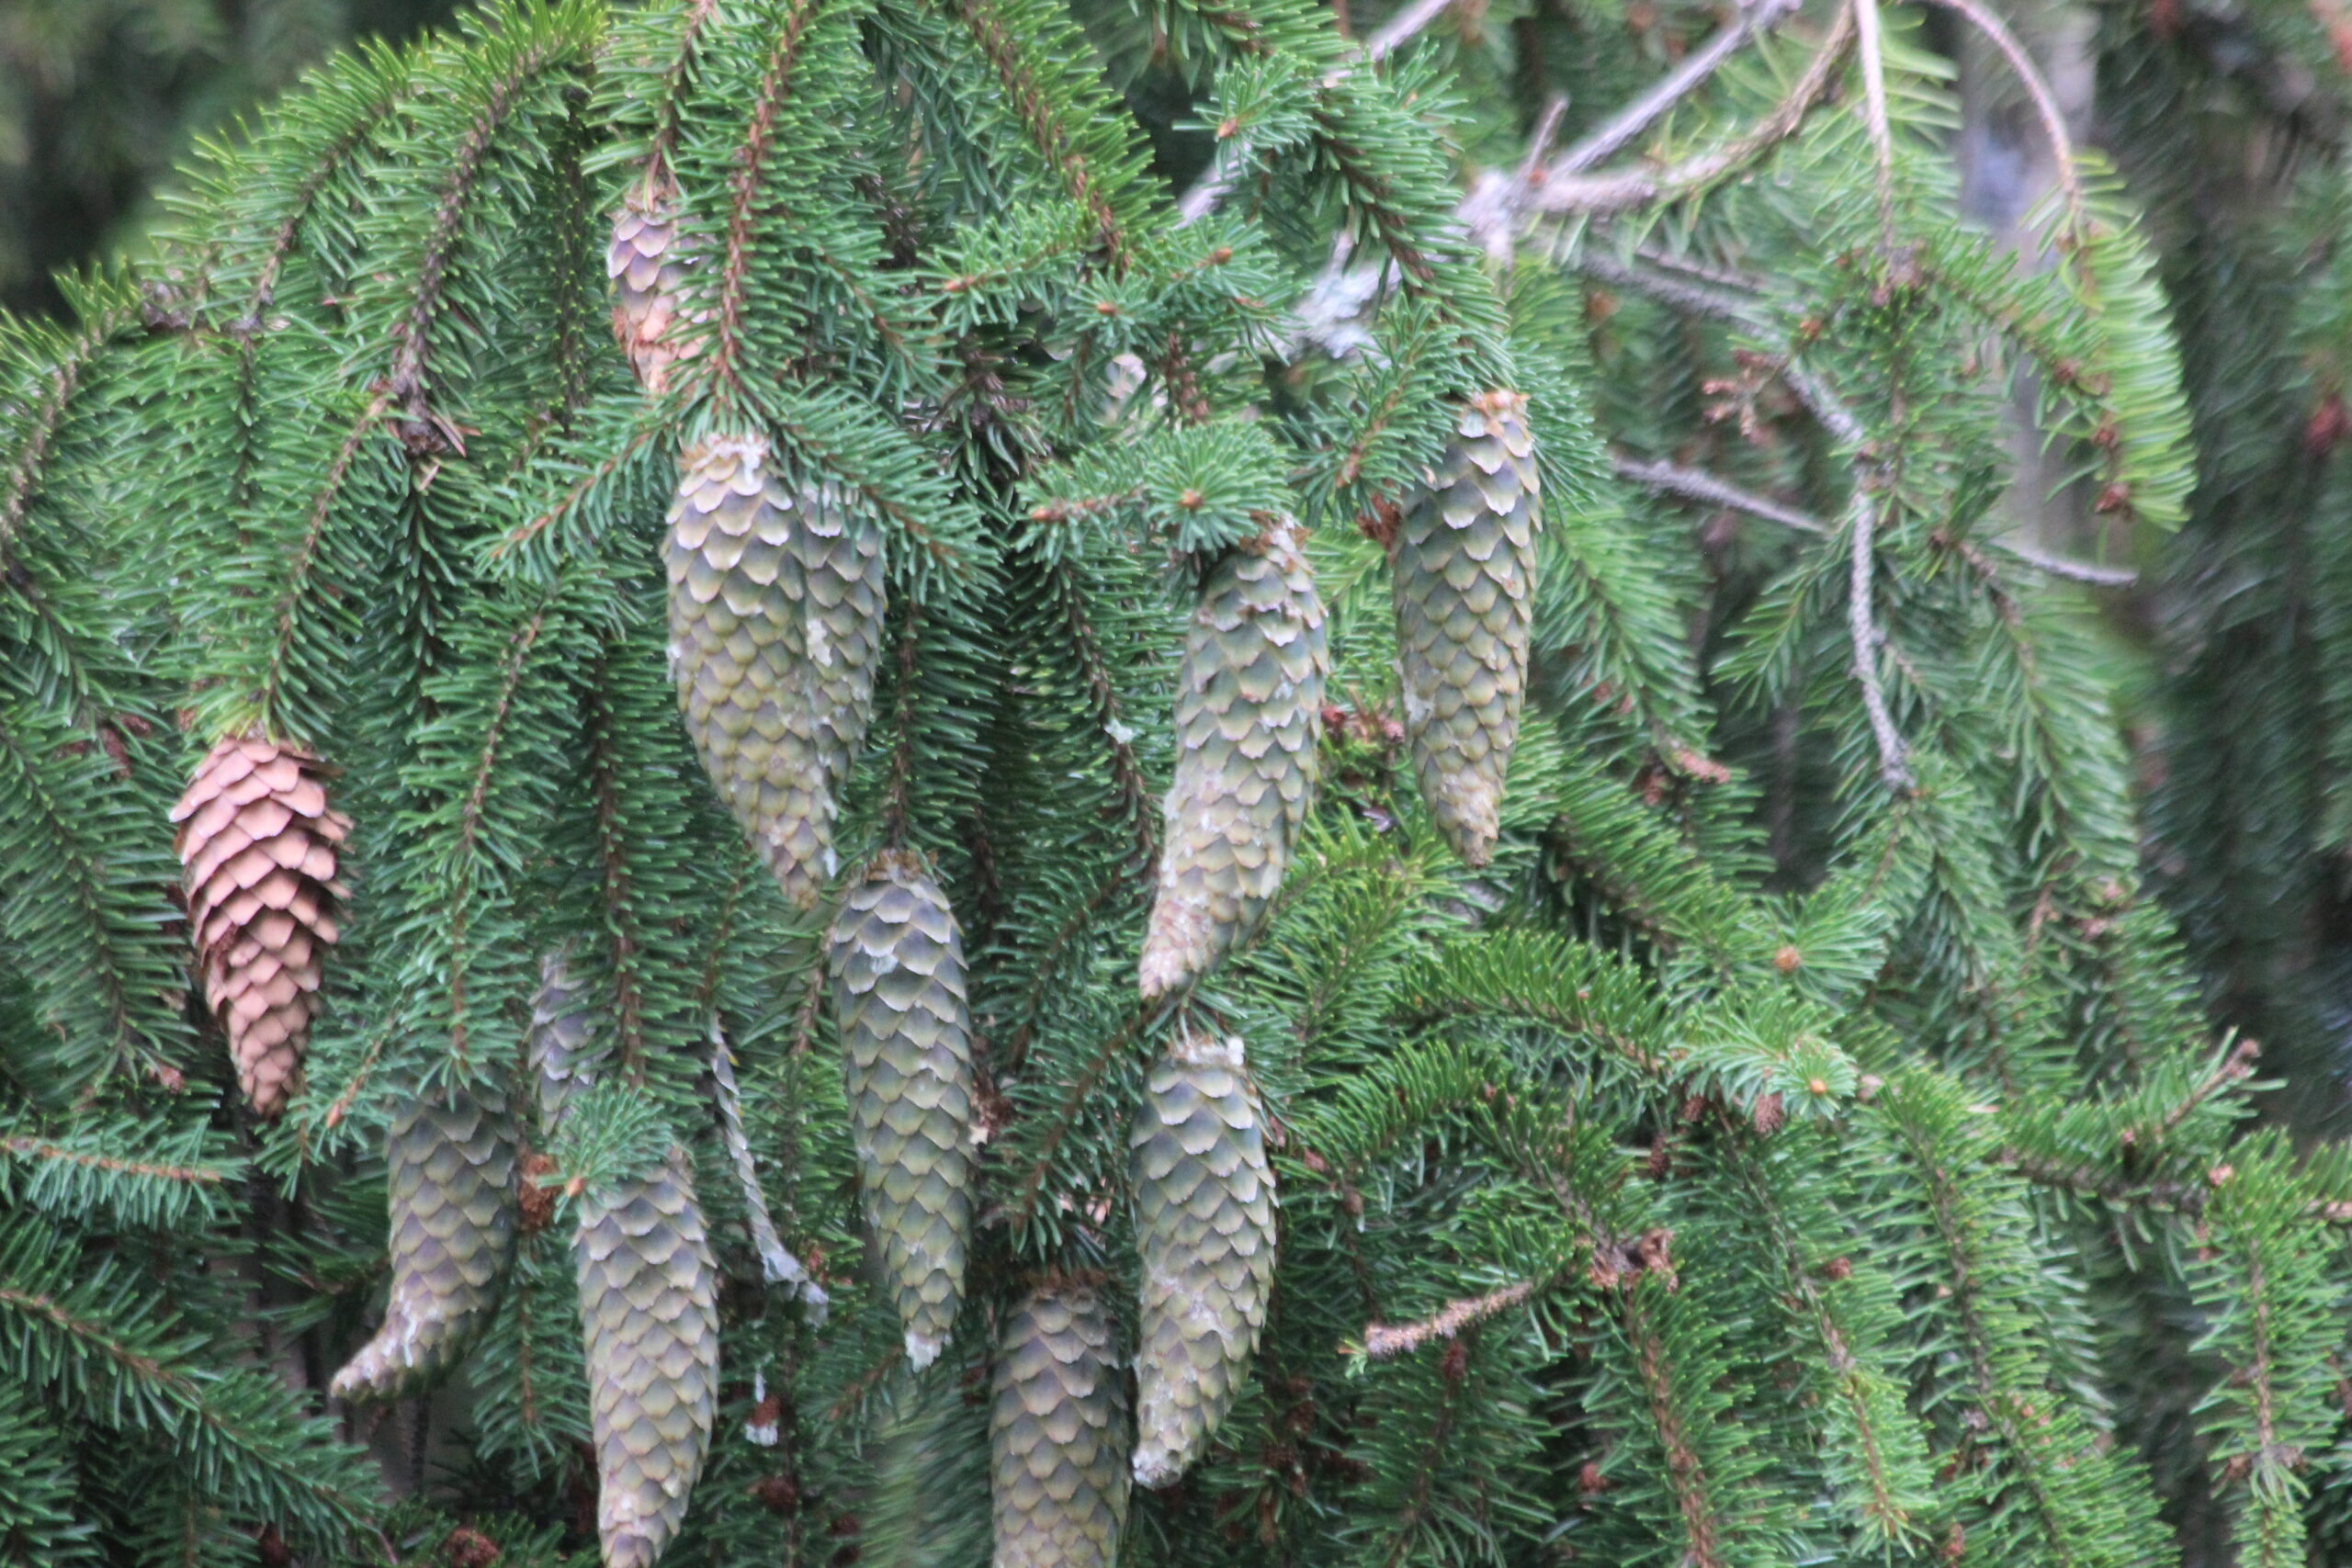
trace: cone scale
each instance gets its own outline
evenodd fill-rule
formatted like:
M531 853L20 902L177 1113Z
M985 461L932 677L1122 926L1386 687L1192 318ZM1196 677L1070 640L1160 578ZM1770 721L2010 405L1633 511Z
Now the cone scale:
M1422 798L1441 836L1468 866L1487 864L1498 833L1499 807L1527 680L1540 480L1523 395L1498 389L1472 397L1464 405L1453 439L1424 491L1402 516L1392 551L1392 575L1406 732Z
M206 1000L223 1024L243 1091L257 1113L273 1117L284 1109L295 1087L319 995L326 951L339 939L338 908L346 891L336 879L340 847L351 829L350 819L330 807L317 758L255 735L223 739L206 755L172 813Z
M831 939L830 960L836 1019L842 1043L845 1089L860 1164L864 1205L915 1367L930 1365L951 1334L962 1294L973 1206L973 1122L976 1096L960 931L944 892L908 856L891 853L847 894Z
M1156 893L1138 971L1139 990L1148 999L1195 982L1253 931L1281 883L1315 788L1323 689L1329 667L1323 613L1295 523L1283 520L1256 540L1227 552L1203 581L1180 671L1174 721L1179 751L1175 776L1164 806L1164 835Z
M1153 1067L1130 1139L1131 1174L1142 1267L1137 1438L1133 1465L1136 1481L1152 1488L1168 1485L1197 1461L1234 1403L1265 1321L1276 1259L1275 1189L1263 1147L1261 1119L1238 1039L1198 1039L1186 1034Z
M789 488L769 465L769 445L759 436L723 436L700 443L684 452L666 538L672 661L686 727L716 786L795 906L813 909L834 870L835 794L862 744L870 716L885 599L879 531L830 486Z
M330 1392L341 1399L390 1399L409 1393L454 1365L492 1314L514 1244L517 1223L514 1180L516 1150L503 1097L492 1091L457 1089L413 1099L395 1115L388 1136L389 1248L392 1283L381 1327L334 1378Z

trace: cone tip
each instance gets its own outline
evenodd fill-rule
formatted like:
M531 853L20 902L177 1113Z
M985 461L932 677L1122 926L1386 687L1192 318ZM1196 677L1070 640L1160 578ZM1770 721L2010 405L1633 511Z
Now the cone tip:
M1146 1439L1135 1451L1132 1461L1132 1474L1136 1483L1148 1489L1159 1489L1171 1484L1180 1478L1183 1468L1177 1455L1153 1439Z
M918 1371L926 1369L937 1359L945 1343L944 1337L929 1336L909 1331L905 1336L905 1348L910 1362Z

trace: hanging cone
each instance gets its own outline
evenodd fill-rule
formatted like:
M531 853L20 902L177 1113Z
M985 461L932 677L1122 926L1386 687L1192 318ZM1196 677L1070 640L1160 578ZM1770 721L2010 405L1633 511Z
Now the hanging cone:
M337 906L346 890L335 880L339 848L350 830L350 819L329 808L317 759L255 736L222 739L207 755L172 813L207 1000L224 1026L243 1092L258 1114L276 1116L290 1098L318 998L325 951L338 940Z
M995 1568L1110 1568L1115 1562L1127 1511L1129 1489L1124 1394L1114 1352L1111 1325L1092 1287L1062 1280L1043 1285L1009 1315L1003 1328L998 1355L991 1427Z
M884 1275L895 1295L910 1359L918 1369L933 1362L952 1331L961 1299L972 1210L975 1089L960 931L944 894L907 855L891 853L878 860L870 877L849 891L831 938L831 967L836 1019L842 1042L846 1095L859 1156L865 1215L881 1250Z
M880 534L830 486L792 491L767 469L768 445L758 436L717 437L687 449L667 532L671 650L686 724L715 784L796 906L811 909L834 870L834 795L862 744L870 714L885 602Z
M1245 1078L1241 1041L1195 1040L1188 1034L1154 1066L1131 1137L1131 1171L1142 1266L1137 1439L1133 1466L1136 1481L1152 1488L1170 1484L1198 1459L1234 1403L1265 1320L1275 1263L1275 1189L1264 1152L1255 1096Z
M388 1157L391 1288L380 1329L332 1380L331 1393L345 1400L400 1398L455 1364L493 1309L516 1235L515 1148L503 1095L492 1090L458 1089L424 1096L401 1108L389 1129Z
M1315 787L1324 683L1329 669L1323 615L1296 524L1283 519L1259 539L1227 552L1203 582L1180 671L1174 720L1179 751L1174 783L1167 797L1158 887L1139 967L1140 990L1148 999L1193 983L1252 931L1281 882Z
M1422 796L1440 832L1465 864L1486 865L1498 835L1499 805L1526 682L1540 482L1523 394L1498 389L1470 398L1464 408L1455 439L1425 491L1405 513L1393 546L1392 566L1405 723Z
M665 389L672 366L698 353L703 344L699 334L679 335L682 288L695 261L693 242L680 232L676 221L678 192L666 179L658 184L649 181L632 188L616 218L607 254L607 271L616 289L612 330L646 391L657 395Z
M541 1136L551 1140L571 1100L593 1077L594 1016L589 1006L586 988L571 976L567 950L555 950L542 955L540 987L535 995L527 1043L537 1086Z
M717 1271L683 1150L673 1149L664 1166L605 1195L582 1195L575 1254L599 1482L598 1525L605 1568L650 1568L677 1531L707 1452L713 1426L718 1358Z

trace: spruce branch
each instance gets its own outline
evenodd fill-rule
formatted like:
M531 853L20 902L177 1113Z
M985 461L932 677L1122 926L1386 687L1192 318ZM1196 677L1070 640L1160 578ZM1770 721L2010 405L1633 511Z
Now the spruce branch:
M1620 477L1656 491L1739 511L1802 533L1819 536L1830 532L1827 525L1798 510L1741 488L1704 471L1661 461L1648 461L1613 454L1611 468Z
M766 167L775 152L776 119L789 91L808 29L820 11L820 0L793 0L785 6L751 104L729 178L722 245L712 307L714 347L707 358L706 380L739 401L743 393L745 345L751 305L752 245Z

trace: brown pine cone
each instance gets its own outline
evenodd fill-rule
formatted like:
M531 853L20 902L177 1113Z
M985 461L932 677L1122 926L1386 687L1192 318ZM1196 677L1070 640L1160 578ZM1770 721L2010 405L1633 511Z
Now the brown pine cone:
M347 892L335 879L339 849L351 829L350 819L329 807L316 757L250 734L221 740L208 753L170 817L179 826L175 844L183 864L191 927L208 1002L223 1022L243 1091L258 1114L275 1116L290 1097L317 1003L326 950L338 940L337 907Z

